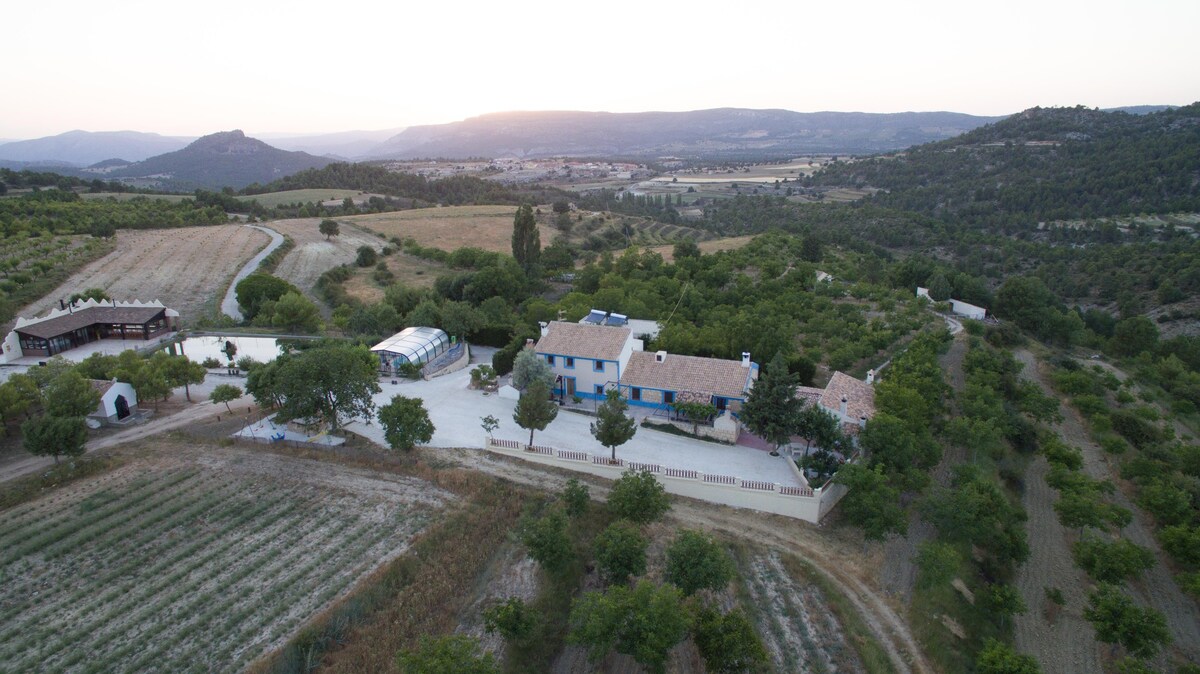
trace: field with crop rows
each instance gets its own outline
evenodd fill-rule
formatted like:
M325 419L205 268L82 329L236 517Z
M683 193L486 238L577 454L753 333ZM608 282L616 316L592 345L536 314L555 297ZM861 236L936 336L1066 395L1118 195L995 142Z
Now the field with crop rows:
M0 672L235 672L278 645L367 574L404 551L411 540L442 509L448 495L419 480L250 451L209 448L202 457L144 460L0 513Z

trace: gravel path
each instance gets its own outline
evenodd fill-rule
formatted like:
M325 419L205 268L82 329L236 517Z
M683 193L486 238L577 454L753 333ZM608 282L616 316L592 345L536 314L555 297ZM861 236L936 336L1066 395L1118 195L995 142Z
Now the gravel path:
M267 227L255 225L243 225L247 227L258 230L270 236L271 240L269 244L250 260L246 264L235 276L229 286L221 305L221 312L239 322L244 318L236 299L236 285L256 270L262 261L272 252L284 243L284 238L281 234Z
M1029 515L1031 559L1020 571L1017 584L1030 608L1043 605L1043 586L1053 585L1062 589L1068 601L1058 625L1048 627L1039 611L1032 610L1015 621L1018 648L1039 658L1043 671L1065 672L1099 672L1099 647L1084 648L1082 644L1094 642L1092 628L1080 618L1077 625L1072 616L1081 614L1088 586L1086 576L1073 565L1066 531L1059 525L1052 506L1058 494L1045 485L1046 461L1039 457L1027 471L1024 505ZM1123 537L1154 552L1158 563L1128 589L1142 605L1151 606L1165 615L1176 650L1193 661L1200 661L1200 612L1195 601L1182 592L1167 568L1165 557L1152 533L1148 518L1119 488L1111 497L1112 502L1133 512L1134 520L1121 532ZM1063 405L1063 422L1055 427L1065 442L1082 450L1084 458L1084 473L1095 479L1112 479L1116 474L1102 450L1091 440L1077 411L1068 405ZM1046 394L1058 397L1049 387L1030 352L1022 350L1014 354L1025 366L1021 376L1036 382Z

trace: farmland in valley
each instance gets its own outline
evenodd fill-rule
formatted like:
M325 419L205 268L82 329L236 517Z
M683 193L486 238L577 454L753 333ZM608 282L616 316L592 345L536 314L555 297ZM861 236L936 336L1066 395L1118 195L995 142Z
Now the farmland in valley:
M238 671L282 642L376 568L406 551L412 538L440 512L449 495L421 480L258 452L206 448L202 456L173 449L171 459L138 459L117 470L7 510L0 521L0 672Z
M85 266L39 300L19 312L23 317L40 314L58 306L58 300L88 288L102 288L113 298L123 300L160 300L169 307L178 310L186 322L219 302L219 296L238 269L269 241L268 235L251 228L230 224L155 230L121 230L117 236L115 250Z
M450 251L470 246L501 253L510 253L512 230L516 207L499 205L489 206L460 206L411 210L338 218L342 222L349 222L360 228L381 234L386 237L413 238L421 245ZM543 246L553 241L554 229L543 225L540 233Z

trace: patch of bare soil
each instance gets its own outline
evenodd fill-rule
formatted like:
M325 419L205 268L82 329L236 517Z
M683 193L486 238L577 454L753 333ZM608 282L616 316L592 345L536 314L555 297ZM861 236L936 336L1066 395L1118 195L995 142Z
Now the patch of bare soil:
M675 497L668 518L677 525L707 531L715 531L797 556L814 566L845 596L871 633L888 655L897 672L927 674L934 671L918 645L907 624L885 593L868 580L877 577L873 563L861 555L861 543L835 531L787 518ZM478 450L456 449L420 450L433 453L443 459L455 458L464 465L519 483L550 490L560 489L569 477L588 479L595 497L603 498L607 493L609 482L562 470L550 469ZM589 671L555 668L556 672ZM599 671L619 671L606 668Z
M357 256L357 248L366 245L378 251L385 245L385 240L346 223L343 219L339 219L340 234L327 240L318 230L320 218L303 218L272 221L266 225L292 239L294 246L276 268L274 275L288 281L307 293L311 293L319 276L326 271L343 264L353 264Z
M489 634L485 629L482 612L491 606L511 598L518 598L528 603L535 599L539 588L537 563L525 553L523 546L511 542L498 551L486 572L477 579L474 598L462 615L456 632L477 638L484 650L495 654L498 661L504 658L504 639L499 633Z
M865 668L854 649L846 642L844 630L818 588L811 584L800 582L791 576L784 567L778 550L753 557L743 578L752 603L758 610L758 632L762 637L777 671L784 672L864 672Z
M262 232L238 224L148 230L121 231L117 236L116 248L109 254L89 264L43 298L22 309L17 315L28 317L57 308L59 299L88 288L103 288L112 297L119 300L160 300L167 306L180 312L184 321L193 318L219 299L226 286L243 264L268 243L269 237Z
M1045 461L1040 458L1032 464L1026 478L1026 509L1030 515L1029 527L1031 559L1022 569L1018 583L1027 604L1032 607L1043 605L1042 586L1051 583L1044 578L1047 573L1061 578L1065 585L1057 585L1069 597L1065 614L1083 610L1081 606L1070 599L1070 592L1076 592L1084 603L1086 575L1076 569L1073 574L1059 568L1065 565L1074 569L1065 532L1058 523L1052 508L1057 493L1045 485L1044 475L1048 468ZM1153 536L1148 517L1135 505L1124 491L1118 489L1110 498L1115 504L1133 511L1134 519L1122 532L1123 537L1154 552L1157 562L1129 591L1138 601L1163 613L1166 618L1173 641L1173 648L1192 661L1200 661L1200 612L1195 601L1183 592L1169 572L1164 554ZM1093 640L1091 625L1061 634L1049 634L1035 625L1042 617L1037 611L1031 611L1016 620L1018 646L1038 657L1045 671L1099 671L1093 667L1077 668L1055 666L1056 654L1067 644ZM1084 471L1093 479L1116 479L1115 467L1110 465L1105 454L1090 438L1077 411L1064 404L1062 422L1055 427L1064 441L1081 449L1084 457ZM1051 389L1033 354L1024 349L1014 354L1025 366L1021 376L1035 381L1047 395L1057 396ZM1033 561L1041 554L1048 554L1057 549L1053 559L1042 561L1043 568L1037 568ZM1040 490L1035 501L1029 495ZM1066 584L1072 576L1077 579L1075 583Z

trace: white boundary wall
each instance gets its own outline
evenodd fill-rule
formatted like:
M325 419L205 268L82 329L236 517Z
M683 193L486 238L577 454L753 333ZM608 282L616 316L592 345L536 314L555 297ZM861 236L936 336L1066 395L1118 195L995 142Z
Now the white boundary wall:
M817 524L847 492L845 485L833 484L816 490L805 487L788 487L773 483L743 480L731 476L709 475L690 470L669 468L655 464L641 464L617 459L617 465L611 465L609 457L593 455L584 452L552 449L548 447L522 445L515 441L489 438L484 445L488 450L528 461L591 474L615 480L629 469L649 471L663 484L667 492L711 502L781 515Z

